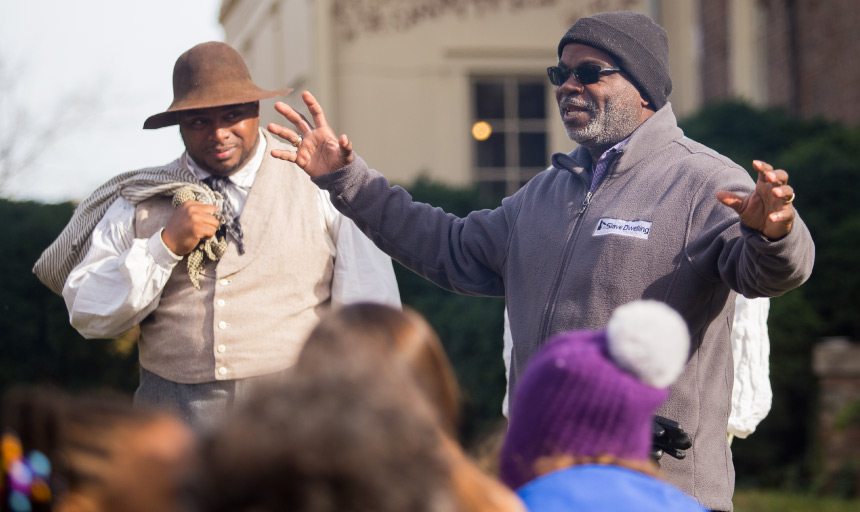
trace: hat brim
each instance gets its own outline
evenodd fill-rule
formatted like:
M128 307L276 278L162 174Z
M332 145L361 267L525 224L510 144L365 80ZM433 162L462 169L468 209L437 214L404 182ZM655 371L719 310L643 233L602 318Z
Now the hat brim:
M274 90L266 90L260 89L244 96L232 96L226 99L196 103L192 102L188 102L180 104L172 105L165 111L151 116L144 122L143 129L156 129L178 124L178 113L184 111L227 106L253 102L280 96L284 96L294 91L291 87Z

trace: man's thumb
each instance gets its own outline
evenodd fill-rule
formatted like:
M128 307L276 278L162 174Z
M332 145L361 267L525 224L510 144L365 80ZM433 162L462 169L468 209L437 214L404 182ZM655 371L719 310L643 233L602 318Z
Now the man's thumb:
M733 193L728 191L719 191L716 195L717 200L739 213L742 207L743 201L740 197Z

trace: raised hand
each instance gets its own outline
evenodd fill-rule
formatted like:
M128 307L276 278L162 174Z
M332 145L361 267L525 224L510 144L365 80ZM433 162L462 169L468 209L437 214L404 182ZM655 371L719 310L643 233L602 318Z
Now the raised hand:
M216 209L215 205L209 205L196 201L186 201L176 210L162 233L162 240L169 250L179 256L184 256L190 253L202 239L214 236L219 226L219 222L214 215Z
M772 240L778 239L786 235L790 232L796 213L792 203L795 197L795 193L792 187L787 185L788 173L782 169L774 170L771 165L755 159L753 166L758 173L755 190L752 194L742 197L727 191L719 191L716 196L719 201L735 210L739 214L742 224L759 231Z
M326 121L322 108L310 92L304 91L301 96L313 118L313 125L302 115L285 103L277 102L274 108L295 126L295 131L280 125L272 123L268 125L268 130L273 134L296 146L296 150L272 150L272 156L295 163L313 178L324 175L347 165L353 161L354 157L351 143L346 135L336 136Z

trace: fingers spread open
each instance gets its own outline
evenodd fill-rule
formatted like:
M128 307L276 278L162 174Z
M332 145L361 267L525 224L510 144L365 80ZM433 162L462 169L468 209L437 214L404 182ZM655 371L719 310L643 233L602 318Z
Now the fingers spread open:
M339 143L341 150L341 154L347 155L352 152L352 142L348 139L347 135L343 134L339 139Z
M291 162L296 162L296 155L297 155L296 151L276 149L272 149L271 154L272 156L279 159Z
M281 102L277 102L275 105L275 109L294 125L297 131L303 135L311 131L312 128L306 118L301 114L285 103Z
M773 178L772 183L779 185L785 185L788 180L788 173L781 169L777 169L772 172Z
M784 186L774 187L773 190L774 196L782 199L785 204L793 202L795 195L794 191L792 187L788 185L782 185Z
M328 126L323 110L313 95L308 91L303 91L302 97L312 116L315 126L318 127Z
M769 164L763 161L759 160L753 160L753 167L758 173L763 174L772 171L773 167Z
M781 169L774 169L773 166L765 162L756 159L753 163L753 167L759 174L760 179L763 178L766 182L780 185L784 185L788 180L788 173Z
M288 141L292 141L298 138L298 134L293 130L283 126L273 123L267 125L268 131L273 134L282 138Z

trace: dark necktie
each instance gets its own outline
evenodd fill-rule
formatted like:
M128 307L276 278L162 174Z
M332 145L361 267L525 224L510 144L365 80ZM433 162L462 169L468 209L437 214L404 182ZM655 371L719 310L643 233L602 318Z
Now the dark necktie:
M228 198L226 190L229 181L229 177L217 176L214 175L202 181L214 191L221 193L223 197L223 204L222 211L225 221L219 229L219 233L223 233L225 229L236 242L238 247L239 254L244 254L243 235L242 229L231 203Z

